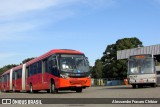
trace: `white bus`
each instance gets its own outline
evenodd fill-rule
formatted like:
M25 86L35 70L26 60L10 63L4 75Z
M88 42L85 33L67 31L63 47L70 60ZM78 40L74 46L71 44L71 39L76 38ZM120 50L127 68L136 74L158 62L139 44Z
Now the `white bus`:
M157 85L160 85L160 66L156 66L156 70L157 80Z
M156 87L157 84L160 83L160 73L159 76L157 73L159 73L160 71L159 69L159 72L158 72L158 68L160 68L155 66L155 61L153 55L147 54L144 55L138 55L130 56L128 60L128 72L127 76L129 84L133 85L132 86L132 88L136 88L138 85L138 88L142 88L143 86L147 86Z

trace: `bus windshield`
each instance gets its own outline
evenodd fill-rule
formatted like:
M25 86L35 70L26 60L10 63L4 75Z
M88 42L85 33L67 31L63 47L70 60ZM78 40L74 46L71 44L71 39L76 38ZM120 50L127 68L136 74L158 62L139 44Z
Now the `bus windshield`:
M143 59L130 59L128 65L129 66L128 69L128 73L131 74L153 74L154 72L154 59L152 58L146 58L148 59L145 58Z
M89 72L89 65L87 60L84 55L72 55L62 54L60 58L60 68L62 72L75 73L84 73Z

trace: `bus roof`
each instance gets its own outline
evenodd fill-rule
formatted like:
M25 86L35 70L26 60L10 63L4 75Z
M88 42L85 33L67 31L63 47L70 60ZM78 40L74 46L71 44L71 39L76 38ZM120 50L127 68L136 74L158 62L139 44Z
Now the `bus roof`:
M31 60L30 61L26 63L26 67L27 66L41 60L46 58L53 54L85 54L79 51L68 49L55 49L53 50L52 50L42 55L41 56Z
M13 71L20 69L22 69L22 65L20 65L15 67L14 66Z
M10 69L6 71L1 75L2 76L9 73L11 69Z
M22 69L22 65L18 65L20 66L17 66L11 69L13 69L13 71L20 69ZM2 76L9 73L11 70L10 68L9 70L8 70L2 74Z
M68 49L55 49L53 50L52 50L42 55L41 56L31 60L30 61L26 63L26 67L27 66L41 60L46 58L53 54L85 54L79 51ZM22 65L21 65L14 67L13 70L17 70L22 68ZM11 68L10 70L8 70L2 74L2 76L10 72Z

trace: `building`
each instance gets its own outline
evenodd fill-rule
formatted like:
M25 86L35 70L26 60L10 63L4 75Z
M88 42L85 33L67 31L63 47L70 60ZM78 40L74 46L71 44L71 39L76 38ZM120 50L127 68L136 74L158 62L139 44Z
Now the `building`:
M130 56L135 55L146 54L150 54L154 55L154 56L159 63L160 61L160 44L156 45L149 46L141 47L130 49L123 50L117 51L117 60L122 59L128 59L129 57Z

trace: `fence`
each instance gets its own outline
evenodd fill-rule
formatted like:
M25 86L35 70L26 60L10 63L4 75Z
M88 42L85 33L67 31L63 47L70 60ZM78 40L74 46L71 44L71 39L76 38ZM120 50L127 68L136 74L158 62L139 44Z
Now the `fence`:
M91 81L91 85L94 86L110 86L123 85L125 84L123 79L117 78L107 78L97 79L93 79L92 77Z

